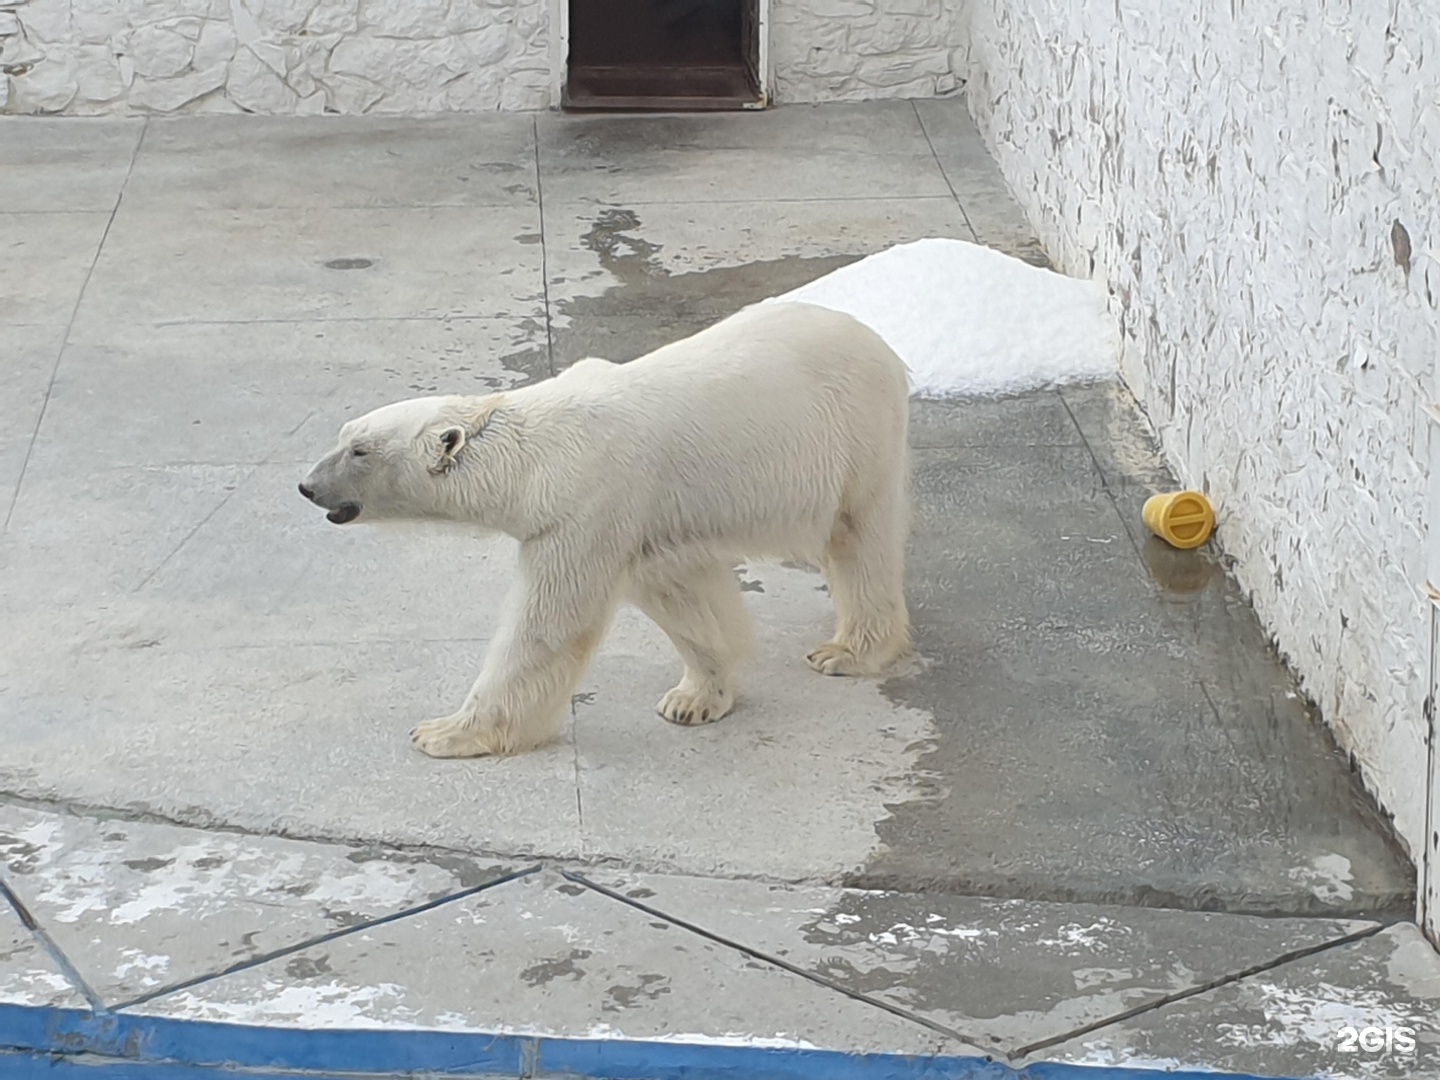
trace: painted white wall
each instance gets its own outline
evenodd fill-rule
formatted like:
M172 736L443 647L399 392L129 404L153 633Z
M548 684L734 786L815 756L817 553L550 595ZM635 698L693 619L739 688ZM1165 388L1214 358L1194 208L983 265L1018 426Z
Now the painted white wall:
M1430 602L1430 638L1428 775L1426 840L1422 840L1422 854L1417 856L1420 876L1419 901L1419 921L1432 942L1440 949L1440 710L1437 706L1440 702L1440 529L1429 529L1427 537L1428 560L1427 589ZM1429 522L1440 522L1440 410L1432 406L1430 413L1429 444ZM1436 349L1430 401L1440 403L1440 348Z
M263 114L463 112L552 108L559 103L564 61L564 0L0 0L0 112L85 115L250 112ZM806 102L937 96L957 91L963 54L956 0L774 0L769 19L768 56L775 102Z
M1181 475L1207 491L1220 506L1224 542L1262 618L1420 861L1424 837L1429 616L1424 598L1427 485L1427 401L1440 338L1440 22L1432 5L1395 0L1239 0L1178 6L1168 0L971 0L968 98L977 122L1051 255L1064 270L1108 281L1124 333L1123 369Z

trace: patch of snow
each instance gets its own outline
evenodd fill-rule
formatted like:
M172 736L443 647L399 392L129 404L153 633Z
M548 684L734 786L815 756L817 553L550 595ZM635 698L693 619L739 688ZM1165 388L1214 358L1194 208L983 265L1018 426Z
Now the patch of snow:
M1077 990L1087 990L1135 980L1140 974L1131 969L1098 967L1076 968L1071 972Z
M162 955L149 955L138 949L128 948L123 951L124 960L114 968L114 977L118 980L124 980L136 975L147 989L159 985L169 969L170 958Z
M336 904L382 908L400 908L415 901L417 893L412 868L406 865L389 863L381 860L369 860L357 866L353 864L344 866L342 871L325 873L315 881L313 889L305 895L310 903L321 906Z
M640 1038L647 1042L715 1046L815 1050L821 1047L809 1041L783 1033L773 1036L762 1036L739 1033L708 1034L692 1033L670 1033L654 1035L632 1036L608 1024L601 1024L591 1028L587 1037L594 1039L621 1039Z
M1316 898L1326 902L1347 901L1353 899L1353 876L1350 860L1338 854L1331 854L1313 858L1309 867L1297 867L1290 870L1288 876L1294 881L1309 889Z
M1082 1044L1084 1052L1068 1059L1072 1063L1085 1066L1120 1067L1136 1070L1150 1070L1158 1072L1189 1072L1202 1073L1218 1071L1215 1067L1174 1058L1148 1057L1123 1047L1113 1047L1103 1043L1087 1042Z
M216 1021L250 1025L275 1025L312 1030L339 1029L419 1029L410 1010L403 1007L404 988L396 984L383 983L373 986L356 987L337 982L326 985L287 985L269 979L253 1000L209 1000L190 990L164 998L162 1007L165 1014L176 1018Z
M934 398L1001 395L1056 385L1112 378L1118 374L1118 332L1108 309L1108 292L1099 283L1066 277L986 247L959 240L932 238L894 247L868 257L767 302L804 302L848 313L877 332L908 365L914 396Z
M1387 987L1346 987L1322 981L1301 987L1258 981L1249 987L1250 993L1263 1010L1263 1019L1214 1024L1217 1041L1231 1046L1247 1048L1261 1047L1282 1048L1317 1045L1334 1051L1344 1027L1363 1029L1368 1027L1425 1029L1433 1020L1426 1006L1394 998Z
M943 927L932 923L923 927L917 927L907 923L898 923L885 931L868 935L868 940L873 944L884 946L899 946L912 947L918 945L932 950L942 943L943 939L973 940L983 937L994 937L998 932L991 928L961 927Z
M1112 937L1131 932L1111 919L1101 917L1087 926L1074 922L1057 927L1053 935L1037 939L1035 945L1064 952L1075 951L1104 951L1108 946Z
M58 973L40 970L22 969L18 971L10 970L0 970L0 1003L27 1006L41 1006L62 1001L75 993L68 980Z

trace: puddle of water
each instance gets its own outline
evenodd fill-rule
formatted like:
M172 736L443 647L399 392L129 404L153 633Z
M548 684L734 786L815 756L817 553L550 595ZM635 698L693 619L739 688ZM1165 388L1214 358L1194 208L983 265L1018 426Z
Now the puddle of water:
M1152 535L1146 537L1141 549L1142 557L1151 575L1167 598L1182 600L1205 592L1215 575L1217 567L1209 555L1199 550L1182 551L1172 547L1159 538Z

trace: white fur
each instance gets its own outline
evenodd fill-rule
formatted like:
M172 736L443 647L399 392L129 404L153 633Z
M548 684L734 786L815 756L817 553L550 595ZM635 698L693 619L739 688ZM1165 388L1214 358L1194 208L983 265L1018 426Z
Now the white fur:
M751 629L732 567L745 557L793 558L821 566L837 610L835 637L809 654L810 665L824 674L877 674L909 649L908 618L903 593L904 548L908 529L907 380L904 365L876 334L849 316L801 303L753 306L694 336L622 365L589 358L545 382L489 396L422 398L386 406L344 426L338 447L314 467L301 490L342 519L448 518L507 533L519 539L521 572L482 670L460 711L419 725L411 734L420 750L437 757L516 753L551 740L579 679L620 601L633 602L665 630L684 661L684 677L657 705L664 718L683 725L712 722L732 709L736 669L750 645Z

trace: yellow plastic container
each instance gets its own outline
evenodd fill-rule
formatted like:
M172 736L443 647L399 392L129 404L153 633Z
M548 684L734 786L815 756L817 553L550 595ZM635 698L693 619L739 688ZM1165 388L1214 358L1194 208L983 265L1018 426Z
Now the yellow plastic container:
M1143 505L1142 516L1145 524L1154 534L1182 551L1199 547L1209 539L1214 530L1215 518L1213 507L1204 495L1193 490L1153 495Z

